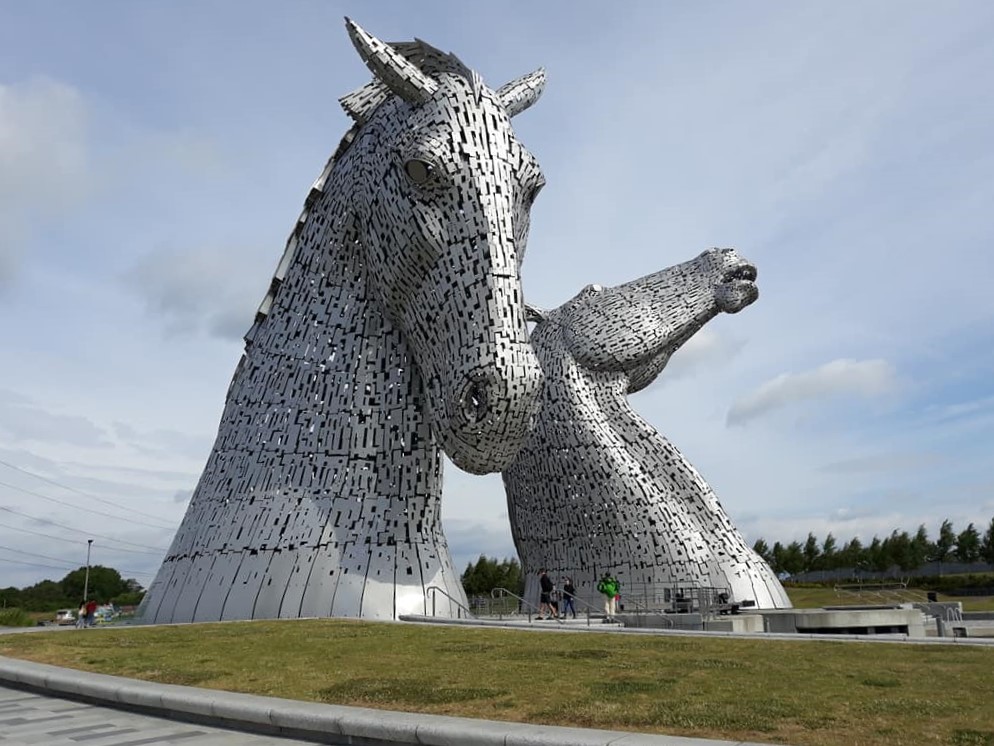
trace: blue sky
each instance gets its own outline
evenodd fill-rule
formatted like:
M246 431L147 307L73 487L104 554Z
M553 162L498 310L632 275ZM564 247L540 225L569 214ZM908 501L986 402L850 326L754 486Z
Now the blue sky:
M831 530L841 540L925 524L934 535L942 518L985 525L994 513L994 209L994 6L987 2L625 3L623 11L595 3L124 2L70 3L0 1L0 547L0 587L60 576L85 558L86 537L94 534L94 559L150 581L209 452L227 388L248 327L310 184L349 124L336 99L369 80L342 27L347 14L383 40L422 39L457 54L493 87L542 65L549 75L543 100L513 123L519 137L542 164L548 183L535 205L523 278L529 302L550 308L590 283L617 284L690 258L709 246L732 246L759 266L760 300L741 314L712 321L632 403L701 469L746 537L789 540ZM500 476L474 477L448 467L442 516L458 565L482 552L512 554Z

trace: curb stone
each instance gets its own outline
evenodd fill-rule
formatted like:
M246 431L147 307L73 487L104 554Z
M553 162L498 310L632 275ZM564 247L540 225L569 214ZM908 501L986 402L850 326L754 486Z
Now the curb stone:
M760 746L761 744L603 730L527 724L425 714L406 713L318 703L142 681L109 675L90 673L0 656L0 685L37 691L53 696L77 699L168 718L203 723L244 731L285 736L322 743L358 746Z

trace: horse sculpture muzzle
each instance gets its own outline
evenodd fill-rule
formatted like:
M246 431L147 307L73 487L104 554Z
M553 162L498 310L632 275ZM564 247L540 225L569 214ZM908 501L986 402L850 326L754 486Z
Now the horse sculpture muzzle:
M715 301L720 311L733 314L738 312L758 299L759 291L755 283L757 276L756 267L739 256L734 249L713 249L700 256L714 266L713 272L719 276L715 289Z
M530 345L526 341L511 345L504 345L496 357L479 361L468 369L443 371L428 387L430 410L435 434L446 453L458 467L471 473L481 474L499 471L509 464L528 435L538 406L542 383L541 369Z

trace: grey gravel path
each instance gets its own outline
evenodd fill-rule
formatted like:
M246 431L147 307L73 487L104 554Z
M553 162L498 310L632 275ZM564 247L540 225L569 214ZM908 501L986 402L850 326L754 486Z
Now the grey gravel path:
M190 724L12 689L0 687L0 743L4 746L132 746L180 744L184 746L290 746L307 742L290 739L262 736L194 724Z

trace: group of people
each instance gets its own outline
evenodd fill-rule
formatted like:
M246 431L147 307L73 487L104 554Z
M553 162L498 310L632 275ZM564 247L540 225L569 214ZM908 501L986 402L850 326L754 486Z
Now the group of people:
M572 613L572 618L576 618L575 601L576 590L571 578L564 576L562 580L562 587L558 589L549 576L545 568L539 570L540 598L538 619L546 619L559 618L561 612L564 619L568 613Z
M97 601L92 600L82 602L77 613L76 627L79 628L91 627L95 626L96 620L96 611L98 607Z
M560 617L560 612L564 619L568 613L572 613L572 618L576 618L575 600L576 596L576 589L571 578L567 576L562 577L562 587L558 588L549 576L546 569L539 569L540 598L538 619L551 619ZM605 571L596 588L604 597L605 622L614 621L617 605L620 598L621 583L609 573Z

